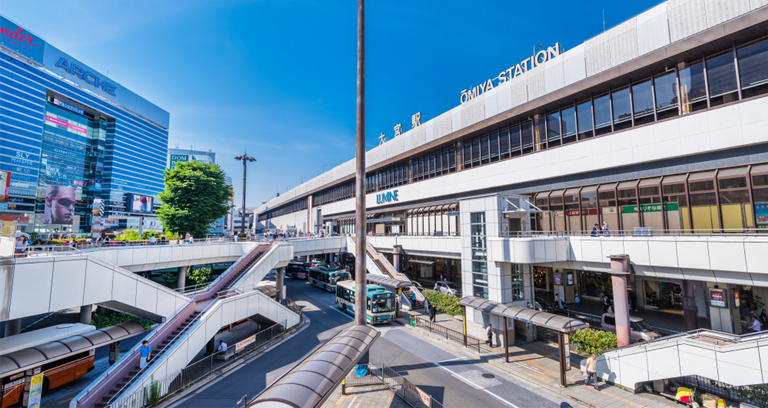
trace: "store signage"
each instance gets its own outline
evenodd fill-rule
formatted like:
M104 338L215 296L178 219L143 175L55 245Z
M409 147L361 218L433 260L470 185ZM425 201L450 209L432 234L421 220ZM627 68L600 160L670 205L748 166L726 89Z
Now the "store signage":
M250 344L255 343L255 335L253 335L235 344L235 351L237 352L245 347Z
M755 209L755 214L757 221L757 229L768 229L768 203L757 203L754 205Z
M57 125L63 126L74 130L78 132L85 133L87 134L87 129L80 126L75 125L63 120L47 115L46 115L45 119L47 121Z
M6 171L0 171L0 203L7 203L9 197L10 185L11 173Z
M392 190L394 191L384 193L380 193L376 195L377 204L382 204L386 203L399 201L398 194L398 190Z
M554 285L558 286L562 285L562 282L561 273L555 273L553 274L554 280Z
M403 379L403 385L405 389L417 398L419 398L427 407L431 406L431 399L430 395L426 393L417 387L407 380Z
M103 81L97 76L94 73L84 70L84 68L75 63L69 63L65 57L60 57L55 66L62 69L71 75L75 76L79 79L96 88L101 88L102 91L112 96L116 96L115 89L116 91L116 86L110 83L105 80Z
M560 55L561 51L560 43L556 43L555 45L541 50L534 55L528 58L500 73L494 78L488 79L470 90L466 89L462 91L460 100L462 104L487 92L498 86L519 76L531 69L544 63L551 59Z
M40 64L44 64L43 59L45 47L45 41L33 35L19 26L4 17L0 16L0 45L16 53L28 58Z
M84 116L84 110L83 110L65 102L63 102L57 99L54 99L54 104Z
M28 407L31 408L39 408L41 403L43 381L44 373L38 373L31 378L31 383L29 396Z
M188 155L184 155L172 154L171 153L170 158L169 168L172 170L176 168L176 163L179 162L186 162L190 161L190 156Z
M641 206L641 211L645 213L658 212L662 212L662 204L649 204ZM621 206L621 214L637 213L638 206ZM664 203L663 207L665 211L678 211L678 203Z
M714 307L727 308L726 297L726 293L724 289L719 289L709 288L709 295L710 305Z
M17 221L8 221L2 220L4 221L0 221L0 236L8 238L16 238L17 226Z

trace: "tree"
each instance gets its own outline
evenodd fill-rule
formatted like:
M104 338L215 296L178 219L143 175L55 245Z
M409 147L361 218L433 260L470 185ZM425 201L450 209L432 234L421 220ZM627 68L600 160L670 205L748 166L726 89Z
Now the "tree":
M229 210L228 200L231 191L225 180L225 173L218 165L195 161L188 162L176 162L176 169L166 169L164 174L165 180L165 190L159 195L162 205L157 213L165 228L171 232L182 236L188 232L196 237L201 237L206 235L211 223L227 214Z

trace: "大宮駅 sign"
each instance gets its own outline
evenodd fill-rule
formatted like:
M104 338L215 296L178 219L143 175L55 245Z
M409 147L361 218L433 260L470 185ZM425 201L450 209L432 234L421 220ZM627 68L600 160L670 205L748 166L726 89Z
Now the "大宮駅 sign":
M496 87L521 75L531 69L547 61L560 55L561 51L560 43L556 43L555 45L539 51L534 55L501 72L494 78L488 79L470 90L465 89L461 93L461 102L462 104Z

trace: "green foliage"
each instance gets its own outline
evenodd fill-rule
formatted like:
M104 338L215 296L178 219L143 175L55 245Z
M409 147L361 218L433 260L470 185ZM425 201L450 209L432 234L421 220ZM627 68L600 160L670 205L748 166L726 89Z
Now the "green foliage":
M116 241L136 241L140 240L140 236L139 235L138 230L129 229L124 231L115 238Z
M226 184L224 172L218 165L195 161L189 162L178 162L175 169L165 169L165 189L158 197L163 203L157 214L167 230L175 234L184 234L188 232L197 237L205 236L211 223L227 214L229 210L228 200L231 192L230 187Z
M462 314L461 308L458 304L459 298L451 295L444 294L438 291L429 290L425 290L422 292L432 306L436 307L438 311L449 314L453 316Z
M194 269L186 274L186 283L190 285L196 285L203 284L207 283L211 281L211 269L206 267L202 268Z
M570 341L578 346L576 352L585 355L589 355L593 353L600 355L605 351L612 349L617 347L617 336L613 333L605 331L586 328L579 330L571 336Z
M160 382L155 380L153 374L151 377L150 384L147 388L147 391L145 395L146 401L146 406L151 406L156 404L160 402L161 396L161 386Z
M94 314L91 323L98 329L111 326L130 321L134 321L142 325L145 329L149 329L154 324L150 321L118 312L110 311L105 314Z
M158 283L171 289L176 289L178 281L177 280L177 271L162 271L156 276L152 276L150 279L153 281Z

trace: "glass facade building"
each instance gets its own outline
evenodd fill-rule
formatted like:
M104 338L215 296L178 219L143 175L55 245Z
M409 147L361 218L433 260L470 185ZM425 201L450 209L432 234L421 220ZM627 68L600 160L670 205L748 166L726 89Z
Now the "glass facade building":
M29 43L43 49L29 51L30 46L14 47L14 41L0 42L0 169L9 180L8 195L0 198L0 219L18 221L20 231L46 233L90 233L95 221L90 211L95 199L103 199L105 206L104 218L112 218L111 227L137 227L142 214L134 212L127 200L134 195L155 197L163 188L163 176L167 155L169 113L161 109L47 43L22 27L22 32L31 37ZM0 15L0 27L19 27Z

